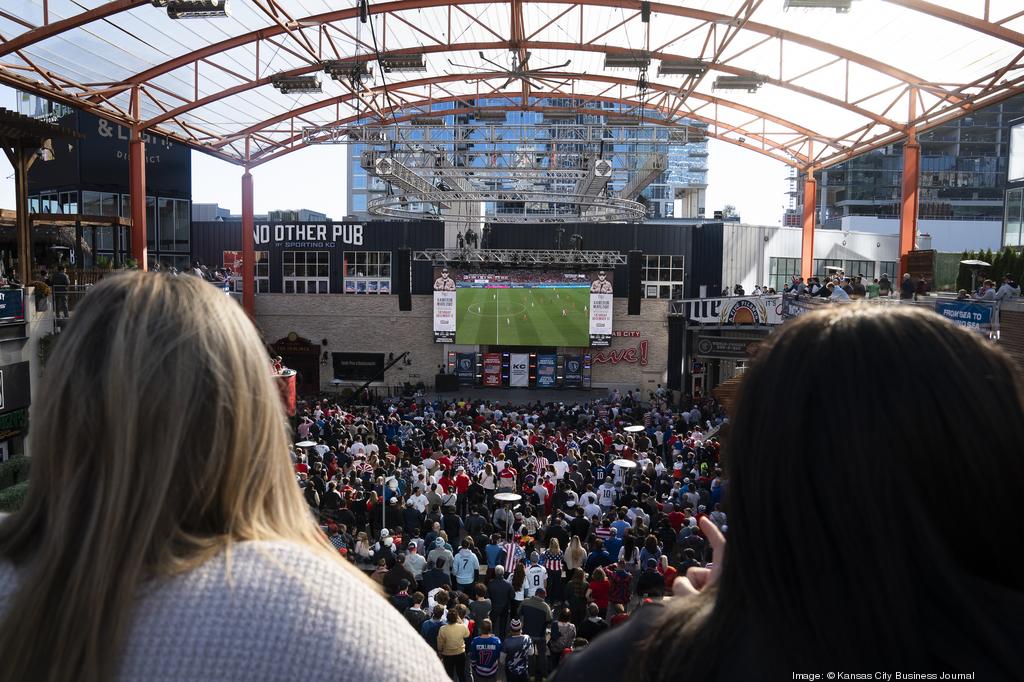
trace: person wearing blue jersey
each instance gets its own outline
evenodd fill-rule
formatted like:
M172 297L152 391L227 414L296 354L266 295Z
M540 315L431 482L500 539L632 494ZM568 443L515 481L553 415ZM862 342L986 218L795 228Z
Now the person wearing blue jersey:
M478 623L479 635L471 640L468 652L471 663L475 682L492 682L496 680L499 666L499 662L502 649L502 641L492 633L493 627L490 619L484 619Z

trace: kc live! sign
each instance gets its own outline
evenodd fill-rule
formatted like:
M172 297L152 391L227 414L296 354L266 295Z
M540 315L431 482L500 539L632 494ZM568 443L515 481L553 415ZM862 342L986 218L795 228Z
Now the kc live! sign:
M617 364L621 362L646 366L648 363L648 342L646 339L640 341L637 346L618 350L608 350L599 352L592 356L592 361L595 364Z

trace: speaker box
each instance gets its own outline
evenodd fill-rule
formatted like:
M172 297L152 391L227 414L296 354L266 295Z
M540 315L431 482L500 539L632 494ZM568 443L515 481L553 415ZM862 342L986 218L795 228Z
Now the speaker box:
M395 273L395 285L399 298L399 311L412 311L411 296L411 251L407 248L398 249L397 256L397 261Z
M628 315L639 315L641 311L642 268L643 252L638 250L628 251L627 262L628 284Z

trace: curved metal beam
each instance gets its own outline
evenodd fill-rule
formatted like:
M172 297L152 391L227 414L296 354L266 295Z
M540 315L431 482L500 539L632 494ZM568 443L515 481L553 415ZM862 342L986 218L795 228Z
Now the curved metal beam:
M761 23L750 21L744 23L742 28L769 37L791 42L842 58L906 83L932 90L927 81L908 72L856 52L835 46L821 40ZM201 59L259 40L276 36L286 32L285 28L275 25L226 39L172 59L125 79L124 83L136 85ZM369 14L384 14L452 5L495 4L489 0L394 0L390 2L374 4L369 7ZM735 16L656 2L650 2L650 8L653 13L712 22L734 22ZM576 4L582 6L620 8L637 12L641 11L641 0L540 0L528 0L538 4ZM302 24L324 24L358 17L358 7L303 17L295 20ZM506 4L513 0L500 0Z
M269 84L275 76L294 76L310 74L320 70L318 66L304 66L289 71L270 75L231 87L167 111L142 123L143 127L148 128L233 95ZM766 83L817 99L894 129L903 128L902 124L858 106L816 91L773 78L765 78ZM514 48L512 41L464 43L452 45L429 45L389 50L388 55L447 53ZM636 51L628 47L595 44L581 45L577 43L542 41L520 41L519 46L528 50L539 50L543 49L625 55L632 54ZM714 70L734 75L745 76L764 75L726 64L715 64ZM653 59L667 60L684 59L688 56L651 50L650 54ZM339 61L352 63L375 61L377 56L368 53L344 58Z
M139 6L148 4L147 0L114 0L105 4L72 16L62 20L41 26L21 34L0 45L0 57L10 54L52 37L63 32L71 30L92 22L101 20L113 15Z
M783 126L797 134L822 141L838 147L833 141L811 130L772 115L744 105L695 92L691 97L736 111L742 112ZM316 110L357 99L356 95L350 93L312 103L280 114L238 131L238 137L254 134L267 127L296 116L300 116ZM391 90L462 81L504 80L508 76L491 72L450 74L389 83L387 87ZM634 87L636 82L631 79L600 74L585 74L566 72L544 71L544 79L579 80ZM674 93L677 88L651 82L648 88L663 93ZM485 95L467 93L457 96L461 99L473 99L479 97L503 97L505 93L498 92ZM577 94L534 92L533 97L575 97ZM370 95L382 93L385 88L380 87L364 91ZM681 119L692 115L688 112L683 112ZM227 142L212 145L215 149Z
M801 161L806 161L806 156L797 154L795 159L779 155L736 138L732 138L706 130L706 136L753 151L795 168L803 168ZM481 111L535 111L539 112L552 111L570 111L563 107L548 107L532 105L526 107L515 105L464 108L445 110L445 114L453 115ZM247 167L252 168L262 165L287 154L306 148L311 145L303 143L296 145L285 147L249 162ZM426 104L460 100L464 97L450 97L441 99L432 99L409 103L408 107L421 106ZM579 95L574 97L596 101L609 101L623 103L627 101L616 98L592 95L585 96ZM366 116L358 115L335 121L326 125L344 125L357 122ZM735 132L752 139L761 139L759 135L737 128ZM395 118L395 122L404 122L423 114L419 113ZM773 150L782 150L781 146L768 140L761 140ZM300 139L300 134L284 142L283 144ZM513 93L508 99L520 97L522 93ZM699 117L691 117L697 120L707 120L710 124L715 122ZM667 109L667 107L651 107L659 109ZM787 150L785 154L793 154ZM657 124L664 124L653 120Z
M923 0L885 0L886 2L959 25L1020 47L1024 47L1024 34L975 16L967 14Z

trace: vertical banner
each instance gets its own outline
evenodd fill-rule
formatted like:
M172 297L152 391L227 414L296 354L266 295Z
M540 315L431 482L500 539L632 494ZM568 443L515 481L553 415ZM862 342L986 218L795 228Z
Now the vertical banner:
M435 343L454 343L456 334L456 294L455 290L447 291L434 290L433 295L433 330Z
M564 384L565 387L581 387L583 383L583 357L579 355L565 355Z
M0 290L0 324L23 323L25 318L23 290L19 288L6 288Z
M589 342L591 346L610 346L612 333L613 305L613 287L612 282L605 271L601 269L591 284L589 303Z
M487 353L483 355L483 385L489 387L501 387L501 355L498 353Z
M556 371L557 355L537 355L537 387L552 388L556 385Z
M476 353L456 353L455 373L460 385L471 385L475 384L476 374Z
M510 387L529 387L529 354L512 353L510 356L509 383Z

